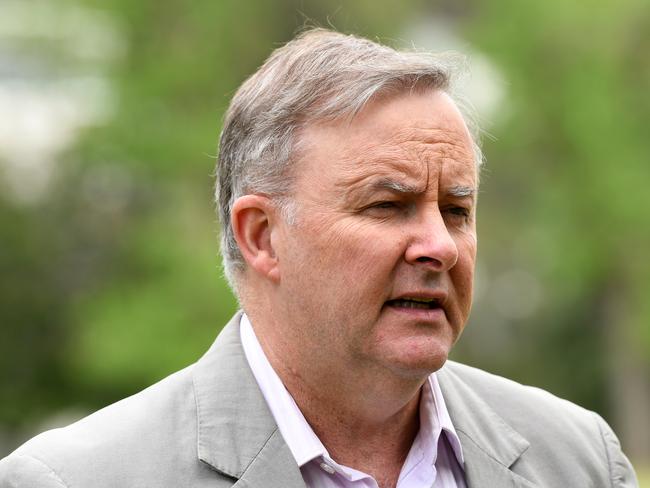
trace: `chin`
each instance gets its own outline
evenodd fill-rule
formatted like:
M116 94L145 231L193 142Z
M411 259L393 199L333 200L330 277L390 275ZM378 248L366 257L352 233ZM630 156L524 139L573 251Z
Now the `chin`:
M388 368L400 376L411 378L423 378L440 369L447 360L451 347L446 344L427 345L430 347L423 347L419 343L417 346L411 347L406 350L394 351L390 356L385 357Z

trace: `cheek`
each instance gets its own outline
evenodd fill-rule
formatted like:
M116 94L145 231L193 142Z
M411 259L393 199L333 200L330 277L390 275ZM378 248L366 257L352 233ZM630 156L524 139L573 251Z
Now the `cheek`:
M466 232L460 232L453 237L456 243L459 255L459 262L461 261L471 263L472 267L475 261L477 250L477 237L475 231L471 230Z
M360 280L373 279L390 274L404 253L404 241L399 232L390 232L385 229L374 229L366 226L353 233L340 234L341 237L332 243L338 249L344 272L353 272Z
M477 244L475 235L467 234L457 241L459 254L458 261L451 274L459 301L459 305L464 309L468 309L471 305L473 285L473 280L475 267Z
M343 301L354 302L357 306L374 305L378 297L383 297L392 283L391 278L403 252L403 243L399 232L392 233L366 226L340 223L331 227L327 231L310 237L319 243L316 253L320 256L318 267L323 274L323 280L332 283L338 288L337 293Z

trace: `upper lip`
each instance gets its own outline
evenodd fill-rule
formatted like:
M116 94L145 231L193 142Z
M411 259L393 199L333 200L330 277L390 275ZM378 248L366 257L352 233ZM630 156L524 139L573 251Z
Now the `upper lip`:
M405 292L395 296L391 297L388 301L399 300L407 300L411 299L429 301L434 301L443 307L447 299L447 293L441 290L435 290L433 291L421 291Z

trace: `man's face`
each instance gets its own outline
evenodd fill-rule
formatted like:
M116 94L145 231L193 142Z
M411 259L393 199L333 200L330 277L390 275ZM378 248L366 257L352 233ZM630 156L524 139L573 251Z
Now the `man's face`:
M408 93L371 103L351 121L310 126L303 132L294 193L297 216L294 224L281 223L274 237L280 266L280 305L291 329L290 341L316 361L343 367L387 368L401 375L427 374L441 367L465 324L470 310L476 250L475 214L477 173L471 139L457 108L446 94L436 91Z

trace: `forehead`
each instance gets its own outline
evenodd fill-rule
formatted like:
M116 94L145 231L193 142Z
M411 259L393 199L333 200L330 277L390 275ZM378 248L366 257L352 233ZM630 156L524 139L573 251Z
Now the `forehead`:
M313 125L306 128L302 134L300 152L302 165L297 176L298 184L302 181L308 185L317 182L322 186L353 187L373 179L413 180L410 184L460 186L475 187L477 174L472 141L466 126L458 109L448 95L437 90L420 93L406 93L386 99L374 100L350 121Z

